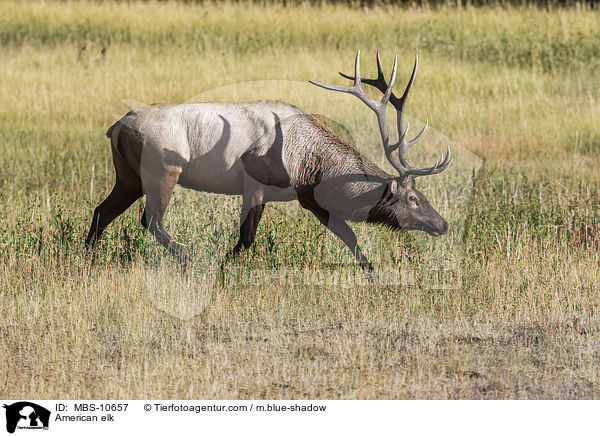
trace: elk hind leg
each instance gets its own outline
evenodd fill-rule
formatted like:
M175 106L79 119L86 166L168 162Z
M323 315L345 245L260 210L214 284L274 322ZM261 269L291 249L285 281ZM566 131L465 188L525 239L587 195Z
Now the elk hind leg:
M138 199L142 196L142 189L140 177L132 177L126 180L117 177L115 184L111 192L103 202L95 208L91 225L86 240L86 245L89 250L93 250L97 242L106 228L110 223L124 212Z

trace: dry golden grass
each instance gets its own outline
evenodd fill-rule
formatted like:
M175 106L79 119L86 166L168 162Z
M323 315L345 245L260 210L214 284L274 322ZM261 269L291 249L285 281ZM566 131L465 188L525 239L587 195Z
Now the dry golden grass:
M490 8L486 9L350 9L340 6L296 7L162 3L2 3L0 7L0 352L0 398L598 398L600 243L600 140L597 69L599 65L598 11ZM420 53L420 70L409 107L411 117L432 120L429 152L445 135L485 159L469 198L455 200L460 161L447 178L422 182L426 194L455 225L453 236L464 262L459 283L448 276L440 289L427 280L432 266L422 260L433 243L429 238L393 234L364 225L355 226L371 257L381 257L380 268L414 271L418 280L409 285L343 286L343 277L358 273L345 249L312 218L294 208L268 207L255 248L230 265L224 284L214 283L200 268L183 281L138 224L141 204L136 204L107 230L94 263L82 247L93 208L109 192L114 176L104 129L129 108L122 100L183 102L205 98L227 100L277 96L344 123L363 150L380 160L375 122L368 110L341 97L326 96L305 84L308 78L334 82L338 70L349 70L356 48L363 49L363 71L374 72L374 48L381 48L386 67L397 51L402 82L407 78L415 51ZM167 219L172 232L190 245L200 265L234 243L238 199L177 191ZM296 271L309 274L309 280L260 279L255 283L234 282L253 272Z

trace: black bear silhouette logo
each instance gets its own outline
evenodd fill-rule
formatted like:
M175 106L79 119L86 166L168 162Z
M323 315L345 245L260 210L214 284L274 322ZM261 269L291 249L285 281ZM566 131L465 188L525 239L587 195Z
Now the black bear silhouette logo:
M8 433L13 433L19 423L19 427L32 428L43 428L47 429L49 425L50 411L34 403L22 401L23 402L17 402L10 405L2 405L6 410L6 426Z

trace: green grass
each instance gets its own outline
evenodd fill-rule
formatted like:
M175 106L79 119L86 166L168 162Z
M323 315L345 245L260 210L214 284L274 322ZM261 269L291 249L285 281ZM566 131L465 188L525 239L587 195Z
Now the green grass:
M598 12L579 9L538 10L531 8L391 8L351 9L341 6L262 7L237 4L2 2L0 6L0 327L0 397L21 398L599 398L597 367L600 332L600 205L599 50ZM432 128L416 161L427 161L449 136L459 156L447 174L418 182L427 196L453 225L450 237L436 241L419 234L395 234L366 225L354 225L360 241L382 271L411 272L413 281L400 285L354 286L348 278L361 277L348 251L313 218L293 205L268 206L254 248L227 266L224 282L215 286L209 269L235 241L239 198L176 190L167 217L169 231L188 248L196 267L183 281L165 254L140 226L141 200L108 228L93 259L82 247L93 209L108 193L115 178L105 129L130 108L122 100L133 99L144 103L281 98L342 123L363 150L380 163L381 155L373 113L348 97L328 95L305 83L310 79L341 83L336 71L349 71L357 48L362 50L363 72L374 74L374 52L378 47L388 70L394 53L399 54L399 83L406 81L416 51L421 63L408 107L410 117L431 120ZM460 277L442 277L442 287L431 286L436 249L460 254ZM467 149L484 159L469 196L469 163ZM265 275L281 272L274 283Z

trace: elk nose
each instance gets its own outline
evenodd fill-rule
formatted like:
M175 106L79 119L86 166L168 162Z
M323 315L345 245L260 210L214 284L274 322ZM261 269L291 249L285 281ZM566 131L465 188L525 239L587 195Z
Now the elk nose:
M444 220L442 226L441 225L441 230L440 234L443 235L448 232L449 227L448 223Z
M442 218L440 223L439 221L435 227L435 230L432 229L432 230L428 232L433 236L441 236L445 234L448 230L449 226L447 222L444 220Z

